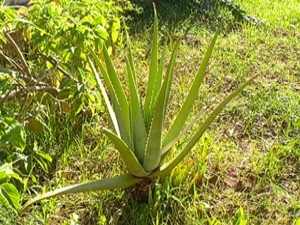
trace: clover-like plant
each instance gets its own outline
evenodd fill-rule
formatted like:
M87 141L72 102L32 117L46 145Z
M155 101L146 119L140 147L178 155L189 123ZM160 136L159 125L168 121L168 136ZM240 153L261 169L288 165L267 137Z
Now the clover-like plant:
M107 107L115 132L105 129L103 131L119 152L127 168L128 172L117 177L93 181L87 183L74 185L49 192L36 197L25 204L24 208L33 203L42 199L64 194L91 191L95 191L119 188L124 188L135 184L145 179L157 177L168 173L182 161L195 145L211 123L233 98L239 94L255 77L251 78L230 94L218 105L202 123L197 130L187 142L184 148L177 152L173 158L166 162L165 161L167 155L175 144L193 127L199 119L201 112L196 115L192 122L188 123L188 118L198 93L202 81L213 49L217 38L217 33L214 37L206 53L187 96L178 114L165 135L163 134L171 86L174 74L175 60L179 45L179 42L175 42L165 74L163 73L165 63L166 49L162 52L162 57L158 60L158 20L155 12L153 43L148 84L144 101L139 93L136 78L136 72L128 37L129 50L126 59L126 71L128 86L128 97L126 95L111 59L105 47L103 47L103 55L105 66L99 59L94 51L89 49L91 57L89 61L92 72L96 79L100 91ZM103 82L101 79L98 70L102 76Z

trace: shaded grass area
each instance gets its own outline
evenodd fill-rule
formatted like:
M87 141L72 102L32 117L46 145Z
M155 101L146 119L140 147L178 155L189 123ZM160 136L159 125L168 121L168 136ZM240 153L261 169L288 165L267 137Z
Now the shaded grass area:
M153 16L153 8L152 3L154 2L159 18L162 32L172 38L175 36L198 32L204 29L214 31L220 30L225 33L237 29L241 27L241 23L245 23L254 25L259 23L259 20L250 15L238 5L231 1L223 0L182 0L176 1L170 0L158 1L152 1L150 0L146 1L132 0L133 4L138 8L140 13L135 12L137 11L127 13L128 23L132 34L137 33L144 33L144 31L147 27L152 26Z
M144 202L138 201L130 194L133 189L65 196L43 201L19 216L11 212L0 210L0 224L195 224L242 224L243 220L250 224L297 224L300 220L300 101L299 93L300 75L300 21L299 2L291 0L283 1L256 1L235 1L251 14L263 19L265 23L256 27L244 24L237 30L232 30L219 38L203 87L199 95L199 103L193 108L196 113L200 108L200 101L207 108L219 101L248 77L259 73L259 78L239 96L213 125L186 159L169 176L158 179L151 187L148 201ZM43 184L47 190L69 184L118 175L124 171L124 167L117 153L109 142L100 133L101 127L107 125L107 117L101 113L85 122L81 131L68 134L67 129L73 125L61 126L54 133L58 144L69 135L71 140L68 144L55 147L64 150L55 164L55 168L50 175L45 175ZM194 18L188 17L179 19L180 22L169 25L170 21L163 21L163 14L168 9L160 9L162 29L166 29L172 35L182 35L187 27L193 27L183 38L180 49L169 113L170 118L177 113L177 105L183 101L197 67L214 32ZM148 47L151 35L149 25L143 24L144 28L141 33L139 29L131 24L133 49L140 62L138 67L141 90L145 88L147 72L145 65L149 58ZM119 68L122 64L123 49L114 54ZM184 139L179 142L174 151L186 144ZM38 192L43 192L39 187Z

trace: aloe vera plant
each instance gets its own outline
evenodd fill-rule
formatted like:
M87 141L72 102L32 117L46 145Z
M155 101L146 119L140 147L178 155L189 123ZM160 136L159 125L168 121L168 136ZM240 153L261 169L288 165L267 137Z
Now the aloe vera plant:
M26 203L24 208L37 201L47 198L59 195L73 193L91 191L95 191L127 187L142 181L147 178L154 178L168 173L181 162L199 140L208 127L232 99L240 93L255 77L251 78L230 94L214 109L202 123L183 149L177 152L173 158L166 162L165 161L167 155L175 144L190 130L200 117L200 111L191 122L187 123L188 118L196 98L217 38L217 33L214 37L206 53L187 96L178 114L165 135L163 134L168 105L169 96L174 73L175 60L179 45L179 42L175 43L170 58L167 68L164 75L164 69L166 54L165 49L159 61L158 56L158 21L155 13L153 42L148 84L144 101L139 93L136 78L136 72L133 58L130 46L126 59L126 72L128 84L128 97L126 95L111 59L105 47L103 49L104 62L101 61L93 50L89 49L90 57L89 61L92 72L95 78L108 110L115 132L108 129L103 130L104 134L108 137L120 154L127 168L128 172L121 176L74 185L49 192L36 197ZM103 75L101 79L99 74Z

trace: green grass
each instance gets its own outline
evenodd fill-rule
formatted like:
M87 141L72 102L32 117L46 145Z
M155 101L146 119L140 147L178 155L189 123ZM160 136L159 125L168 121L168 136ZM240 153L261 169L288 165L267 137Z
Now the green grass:
M231 29L219 38L199 99L203 101L205 107L210 107L248 78L259 73L259 78L236 99L231 103L229 108L218 118L193 151L169 176L158 179L152 186L149 199L133 198L132 189L64 196L42 201L18 216L1 208L1 218L8 218L0 223L12 225L14 220L19 224L245 224L284 224L300 224L300 99L299 95L300 73L299 53L300 49L300 2L295 0L256 1L235 1L250 14L264 22L259 26L243 25L235 29ZM69 184L121 174L124 168L117 152L100 132L100 128L107 125L106 115L99 114L84 123L83 130L70 133L67 129L74 125L62 126L53 131L57 145L49 148L61 150L62 155L56 157L56 168L49 174L43 174L44 180L41 184L48 190ZM162 21L162 33L179 36L188 31L184 37L179 51L178 62L169 115L175 115L178 105L182 103L198 66L213 34L211 27L194 18L184 18L181 23L168 25L168 21ZM132 27L134 51L140 62L138 67L141 90L145 89L146 77L145 64L149 60L148 49L152 30L148 22L142 23ZM123 50L119 49L114 56L120 68L123 64ZM185 138L176 147L184 146ZM192 110L199 111L200 103ZM31 196L24 196L27 200Z

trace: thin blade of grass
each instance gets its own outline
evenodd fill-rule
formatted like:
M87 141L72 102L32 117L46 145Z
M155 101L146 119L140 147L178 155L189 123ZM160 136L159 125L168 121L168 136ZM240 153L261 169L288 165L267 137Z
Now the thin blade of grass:
M254 76L244 83L237 89L230 94L218 105L204 122L197 132L196 133L187 144L184 149L177 154L176 155L173 159L166 163L161 166L160 169L151 174L152 177L159 176L165 174L169 172L180 163L183 159L190 151L198 141L207 129L208 127L220 113L232 99L238 95L242 90L254 80L257 76Z
M206 69L213 50L218 34L215 34L215 35L207 51L199 69L196 76L194 80L191 88L185 101L176 118L172 124L168 132L164 138L162 146L164 147L165 146L179 134L187 120L188 117L193 107L193 105L198 95L199 89L205 74Z
M144 177L148 175L149 173L150 172L146 172L133 152L119 137L110 131L106 129L103 130L103 131L106 136L112 141L115 147L119 152L124 162L130 173L131 173L135 176L140 177Z
M146 171L151 171L157 168L159 164L161 157L161 148L162 136L164 120L166 112L168 99L174 72L175 62L176 57L179 45L178 41L173 48L172 54L164 82L159 94L155 107L153 115L152 121L149 132L146 149L144 163L143 165Z
M38 196L34 198L29 201L24 205L22 210L24 210L29 206L34 203L40 201L44 199L61 195L66 194L94 191L109 190L119 188L125 188L135 184L143 180L143 178L134 177L134 176L128 173L124 174L117 177L99 180L91 181L83 184L79 184L73 185L52 191L46 193Z

